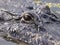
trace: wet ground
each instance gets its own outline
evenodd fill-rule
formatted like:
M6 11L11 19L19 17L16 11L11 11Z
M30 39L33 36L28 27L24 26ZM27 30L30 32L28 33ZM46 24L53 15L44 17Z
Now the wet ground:
M26 9L22 7L26 5L27 6L27 4L29 5L32 5L30 3L27 3L27 2L32 2L33 0L0 0L0 9L4 9L4 10L7 10L15 14L17 14L20 15L23 10L25 11ZM9 41L7 41L2 38L0 38L0 45L18 45L18 44ZM47 3L60 3L60 0L42 0L42 2L47 2ZM60 11L60 8L59 7L51 7L51 10L53 10L54 12L59 12ZM22 45L22 44L19 44L19 45ZM25 45L24 43L23 45ZM60 33L60 32L57 32ZM26 1L28 1L26 2ZM33 6L33 5L32 6ZM58 34L57 35L58 35Z

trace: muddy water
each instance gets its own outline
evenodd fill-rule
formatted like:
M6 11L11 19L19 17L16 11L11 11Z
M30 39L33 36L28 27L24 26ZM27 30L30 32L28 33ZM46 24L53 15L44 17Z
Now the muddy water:
M15 43L9 42L7 41L2 38L0 38L0 45L18 45Z

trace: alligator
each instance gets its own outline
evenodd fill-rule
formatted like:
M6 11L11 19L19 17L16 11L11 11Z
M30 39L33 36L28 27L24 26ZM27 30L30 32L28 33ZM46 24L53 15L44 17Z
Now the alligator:
M41 5L43 6L38 10L40 11L36 12L37 11L32 8L34 7L26 7L30 10L28 11L23 11L21 15L17 15L12 13L8 11L2 10L0 10L0 37L7 38L7 40L10 39L8 40L13 40L13 39L18 42L21 43L18 41L21 41L27 44L28 45L59 45L59 43L58 43L60 40L60 33L58 33L60 29L59 26L60 28L59 24L60 26L60 21L56 14L55 14L51 12L49 7L45 5Z

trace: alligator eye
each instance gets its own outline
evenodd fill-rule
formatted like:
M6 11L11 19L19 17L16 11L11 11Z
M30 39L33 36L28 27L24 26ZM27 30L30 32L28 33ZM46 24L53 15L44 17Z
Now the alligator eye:
M32 16L28 14L25 14L23 17L25 21L28 21L32 20Z

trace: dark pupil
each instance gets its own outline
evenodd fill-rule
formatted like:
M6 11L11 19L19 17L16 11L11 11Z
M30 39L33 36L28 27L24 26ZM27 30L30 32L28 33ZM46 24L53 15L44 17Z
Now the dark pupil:
M24 18L26 21L30 21L32 19L31 16L27 15L25 15Z

